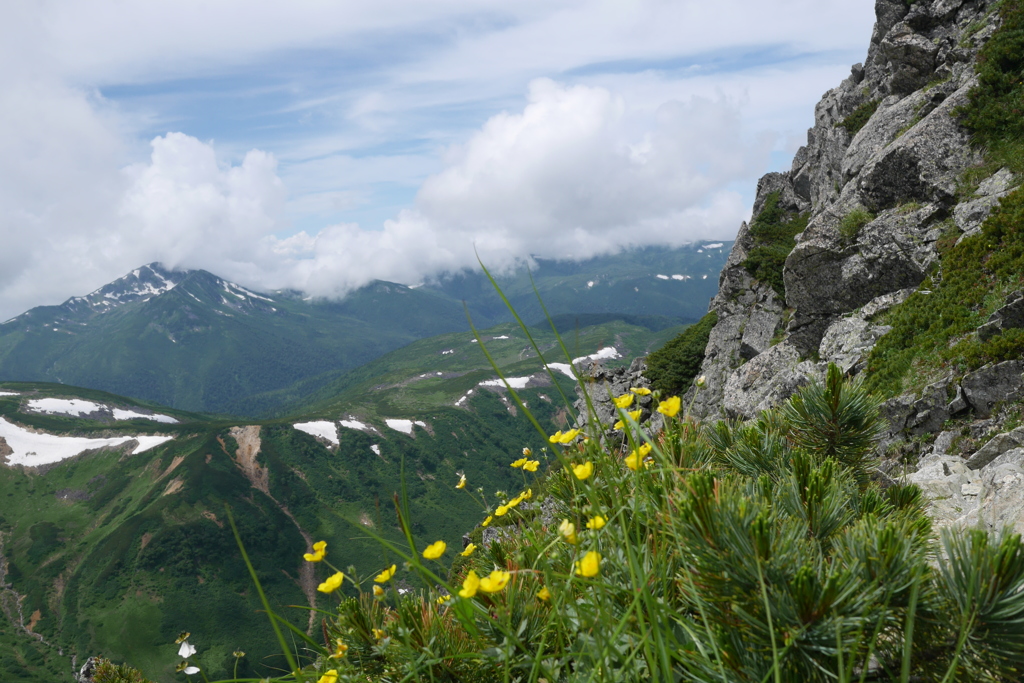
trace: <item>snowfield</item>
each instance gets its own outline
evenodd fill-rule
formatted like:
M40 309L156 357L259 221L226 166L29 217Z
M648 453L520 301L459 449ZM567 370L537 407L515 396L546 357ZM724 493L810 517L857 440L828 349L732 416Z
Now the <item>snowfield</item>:
M23 465L31 467L54 463L77 455L85 451L108 447L116 447L136 439L139 444L131 453L135 454L143 452L171 440L172 436L156 436L146 435L96 439L81 437L72 437L43 433L31 432L11 423L0 417L0 435L14 452L5 457L9 465Z
M16 396L21 395L16 392L0 391L0 396Z
M532 377L529 376L525 377L506 378L506 380L513 389L525 389L531 378ZM489 386L505 388L505 383L500 379L481 381L478 386L491 387Z
M147 414L128 409L112 408L106 405L78 399L43 398L28 401L28 409L33 412L52 414L64 414L77 417L97 413L111 413L115 420L146 419L167 424L178 424L178 420L170 416L159 414Z
M340 442L338 436L337 427L334 422L322 421L311 421L313 422L298 423L293 425L295 429L304 432L313 436L325 439L337 446Z
M144 414L132 410L113 408L112 411L114 420L148 419L157 422L169 424L178 424L178 420L170 416L159 414Z
M402 432L408 435L412 435L414 425L426 428L426 423L422 421L415 421L403 419L386 419L385 422L388 427L394 430Z
M588 361L594 361L620 358L621 354L617 351L615 347L605 347L592 354L573 359L572 365L561 363L548 363L547 367L553 370L561 372L572 379L576 379L576 375L572 367Z
M106 407L96 403L77 399L44 398L31 400L27 403L30 411L51 414L65 414L75 416L85 415L101 411Z
M343 419L339 421L341 426L350 429L360 430L365 432L376 431L370 426L364 423L354 419Z

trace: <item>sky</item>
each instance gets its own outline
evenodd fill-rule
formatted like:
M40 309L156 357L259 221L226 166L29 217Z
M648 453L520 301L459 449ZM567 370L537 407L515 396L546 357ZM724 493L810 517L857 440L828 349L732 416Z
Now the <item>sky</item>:
M580 259L646 245L676 246L701 239L731 239L749 215L758 176L787 168L813 122L814 104L865 56L874 16L871 0L518 0L513 3L473 0L6 0L0 4L0 322L29 309L85 294L145 263L159 261L173 268L201 268L255 289L297 288L315 296L339 296L376 278L409 284L483 263L499 270L541 258Z

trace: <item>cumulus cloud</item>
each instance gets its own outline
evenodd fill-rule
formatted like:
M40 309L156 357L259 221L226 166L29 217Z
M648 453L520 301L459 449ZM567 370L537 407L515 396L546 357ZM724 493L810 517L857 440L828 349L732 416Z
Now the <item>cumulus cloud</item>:
M346 223L283 237L286 190L277 173L277 160L268 153L253 149L236 165L220 163L213 145L178 132L152 139L149 160L129 165L107 180L110 211L99 205L87 218L93 222L68 231L66 224L37 216L38 230L6 251L5 261L19 262L2 283L26 285L48 273L79 269L85 281L117 267L119 273L154 259L179 268L202 268L259 289L298 288L315 295L336 296L378 278L411 284L441 272L475 267L477 256L498 269L535 257L581 258L647 244L679 245L696 239L729 239L748 210L731 185L763 168L774 138L744 130L738 104L722 98L664 102L653 110L636 108L607 89L538 79L530 84L524 109L493 116L463 144L447 151L444 168L423 182L413 208L402 211L377 231ZM69 211L84 199L75 195L66 206L51 203L48 210ZM68 181L88 189L95 185L77 177Z
M330 226L314 236L303 232L286 239L265 239L263 284L297 287L318 295L334 295L376 278L411 283L441 271L475 267L477 253L486 263L500 268L537 256L552 258L584 258L633 246L656 244L678 245L700 239L729 239L749 210L730 185L763 167L774 140L770 135L749 135L743 128L736 103L701 98L664 103L653 112L632 111L626 101L603 88L563 85L541 78L530 85L527 105L520 113L495 115L464 144L449 151L446 167L423 182L414 209L404 211L378 231L364 231L353 225Z

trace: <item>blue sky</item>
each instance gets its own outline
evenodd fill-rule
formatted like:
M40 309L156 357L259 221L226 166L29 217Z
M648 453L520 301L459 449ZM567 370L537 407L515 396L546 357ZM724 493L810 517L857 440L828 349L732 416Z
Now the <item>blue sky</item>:
M375 277L412 283L437 272L471 266L475 249L499 267L539 254L580 258L645 244L678 244L694 239L730 239L748 214L756 179L767 170L785 170L813 119L813 106L866 52L874 13L868 0L559 1L502 3L474 0L358 2L227 0L37 2L13 0L0 9L0 129L0 233L10 247L0 259L0 319L90 290L147 261L204 268L254 287L298 287L318 295L338 295Z

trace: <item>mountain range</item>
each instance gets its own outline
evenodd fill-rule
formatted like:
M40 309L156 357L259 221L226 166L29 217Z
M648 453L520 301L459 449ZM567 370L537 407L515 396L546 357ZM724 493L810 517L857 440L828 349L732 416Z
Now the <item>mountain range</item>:
M263 417L278 412L283 405L324 386L345 373L410 342L448 332L468 331L467 311L477 326L487 327L512 318L489 281L480 273L460 273L416 286L376 281L338 300L309 298L292 291L256 292L201 270L171 271L155 263L137 269L87 295L69 299L61 305L37 307L0 325L0 380L56 382L97 389L190 411ZM533 289L534 283L553 316L570 316L562 323L572 325L578 316L601 316L600 320L625 319L656 330L692 321L702 316L731 243L701 243L675 249L650 248L573 263L538 260L531 273L523 269L499 276L501 286L522 315L533 322L543 317Z

